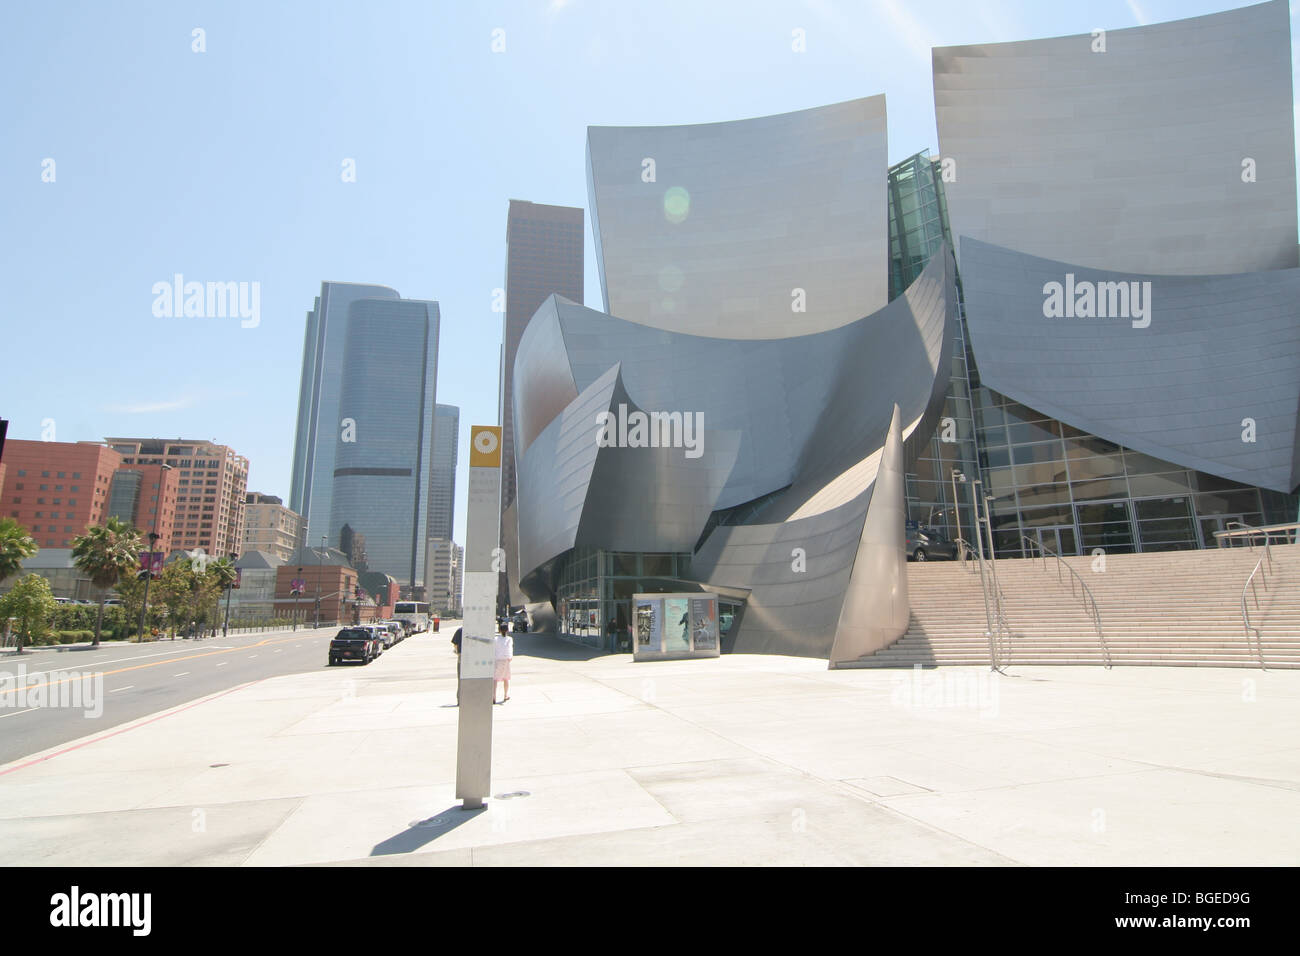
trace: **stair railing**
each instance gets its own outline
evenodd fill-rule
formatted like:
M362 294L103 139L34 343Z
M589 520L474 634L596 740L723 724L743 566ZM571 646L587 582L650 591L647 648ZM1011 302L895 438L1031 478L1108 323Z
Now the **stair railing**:
M1070 574L1071 594L1081 599L1085 612L1091 619L1094 625L1102 652L1104 665L1109 670L1113 665L1105 637L1098 605L1090 589L1079 574L1065 562L1061 556L1037 539L1022 534L1022 542L1030 547L1031 553L1036 550L1046 569L1047 557L1055 559L1059 583L1063 582L1062 569ZM1080 591L1075 590L1076 583Z
M959 549L958 558L964 568L970 562L969 571L979 575L986 616L986 634L989 644L990 668L999 672L1010 663L1010 628L1002 609L1006 599L998 586L994 584L991 569L987 567L987 561L966 541L960 537L953 540Z
M1240 601L1247 645L1249 647L1252 630L1255 636L1256 649L1261 669L1267 670L1262 649L1262 634L1260 628L1251 624L1249 610L1246 598L1247 589L1251 590L1258 611L1259 609L1258 595L1254 582L1257 574L1267 591L1267 574L1271 567L1271 557L1269 545L1266 540L1264 547L1264 552L1256 563L1242 590Z
M1255 540L1261 536L1263 540L1263 552L1249 575L1241 593L1240 602L1245 638L1249 649L1252 631L1255 638L1255 647L1261 669L1267 670L1262 649L1262 631L1260 627L1251 623L1249 608L1246 598L1247 590L1251 592L1257 611L1260 611L1256 579L1268 590L1268 574L1274 571L1271 550L1271 534L1279 530L1286 542L1290 532L1295 531L1296 525L1279 525L1264 527L1253 526L1237 521L1227 522L1226 531L1215 533L1221 548L1226 540L1245 539L1253 553Z

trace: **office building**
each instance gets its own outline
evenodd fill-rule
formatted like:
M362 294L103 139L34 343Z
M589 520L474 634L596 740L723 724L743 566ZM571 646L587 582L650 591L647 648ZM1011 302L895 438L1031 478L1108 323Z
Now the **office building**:
M367 570L390 575L399 581L405 593L418 598L424 591L433 463L439 310L436 301L357 299L350 304L344 340L345 358L339 395L339 418L349 424L335 445L329 525L312 525L308 533L314 544L324 535L332 546L339 547L344 526L364 538Z
M290 561L298 544L301 531L301 516L284 506L282 498L250 491L245 498L245 526L242 552L260 551L284 561Z
M176 486L176 515L169 550L201 550L210 555L237 553L242 548L245 500L249 465L247 458L238 454L231 447L204 440L111 437L105 439L106 444L121 456L122 465L132 467L171 465Z
M8 439L4 450L6 466L2 513L21 524L41 548L71 548L75 537L84 533L89 526L103 524L110 512L110 497L115 473L123 463L122 456L113 449L94 442L52 442Z
M435 414L433 458L430 488L428 537L449 540L454 537L455 490L459 435L459 407L439 403L436 407Z
M501 543L506 552L508 568L514 566L511 555L517 555L516 473L513 374L516 354L526 326L546 298L554 293L581 305L584 294L584 211L580 208L539 204L520 200L510 200L507 219L506 298L503 337L500 408L503 447L502 460L502 508ZM509 571L502 574L498 601L500 605L517 604L523 599Z

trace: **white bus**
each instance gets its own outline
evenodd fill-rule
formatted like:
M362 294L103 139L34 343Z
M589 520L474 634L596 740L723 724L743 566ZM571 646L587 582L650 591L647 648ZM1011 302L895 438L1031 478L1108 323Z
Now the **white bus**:
M428 630L430 626L429 604L425 602L407 601L399 601L395 603L394 618L399 621L408 621L412 633L424 632Z

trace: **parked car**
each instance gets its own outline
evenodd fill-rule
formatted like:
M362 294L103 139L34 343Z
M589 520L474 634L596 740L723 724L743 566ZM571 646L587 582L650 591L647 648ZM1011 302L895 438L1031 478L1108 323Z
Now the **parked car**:
M908 559L922 562L935 559L954 560L958 557L958 545L946 537L944 533L936 528L920 526L917 522L907 521L905 546Z
M365 625L374 633L377 639L381 642L382 650L386 650L392 647L396 641L391 631L383 624L374 623L374 624Z
M380 654L380 643L378 638L369 627L358 626L345 628L339 631L330 644L328 664L332 666L347 661L358 661L366 665Z
M400 643L407 636L405 630L400 622L394 621L386 621L381 624L387 628L393 638L393 643Z

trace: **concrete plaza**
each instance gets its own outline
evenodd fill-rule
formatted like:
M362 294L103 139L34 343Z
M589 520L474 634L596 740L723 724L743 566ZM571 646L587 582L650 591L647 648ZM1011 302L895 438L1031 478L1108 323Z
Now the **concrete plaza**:
M464 813L455 799L455 660L445 632L410 638L370 665L263 679L0 767L0 855L8 865L276 865L346 863L425 865L696 865L1293 865L1300 861L1300 673L1200 668L1016 667L1006 678L978 668L830 671L819 661L757 656L634 664L628 656L602 657L544 636L518 635L510 702L495 708L493 797L484 811Z

